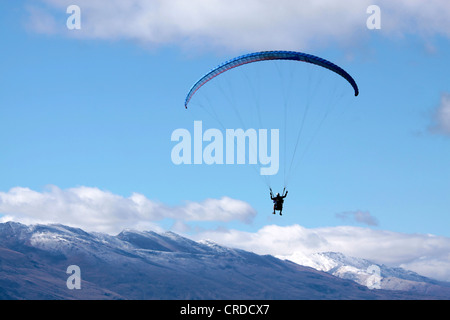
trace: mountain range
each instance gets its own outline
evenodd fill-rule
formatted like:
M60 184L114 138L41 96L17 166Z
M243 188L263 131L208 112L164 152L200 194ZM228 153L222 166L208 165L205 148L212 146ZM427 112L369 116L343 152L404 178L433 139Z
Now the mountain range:
M377 272L382 277L374 283L380 285L378 289L367 287L368 277L373 276L367 269L373 264L366 260L347 257L339 253L324 253L313 255L314 267L302 265L268 255L260 255L239 249L231 248L209 241L194 241L172 232L158 233L150 231L125 230L114 236L61 225L26 225L14 222L0 223L0 299L50 300L59 299L81 299L85 300L110 299L139 300L143 299L174 300L254 300L355 299L359 300L374 299L450 299L450 284L433 280L403 269L378 266ZM72 275L67 269L71 266L79 267L80 289L73 289L67 284Z

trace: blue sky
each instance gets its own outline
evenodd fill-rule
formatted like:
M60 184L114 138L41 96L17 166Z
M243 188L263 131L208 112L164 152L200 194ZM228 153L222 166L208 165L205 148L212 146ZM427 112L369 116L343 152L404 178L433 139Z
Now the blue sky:
M199 237L206 234L236 246L237 241L226 237L224 232L243 232L256 235L269 226L280 227L281 232L301 226L302 230L336 230L344 226L382 233L433 235L444 240L436 259L448 266L448 238L450 234L450 125L449 44L448 3L434 0L425 8L402 0L393 4L380 0L381 30L369 30L366 26L368 1L343 1L339 6L331 1L321 1L322 9L312 4L300 8L296 2L282 1L279 12L270 14L272 4L249 1L246 5L196 1L188 8L181 1L112 1L106 6L100 2L47 0L2 2L0 6L0 36L2 43L0 58L0 212L3 218L33 223L46 222L65 223L104 231L119 230L124 227L150 227L183 231ZM271 49L304 51L327 59L343 67L356 79L361 93L345 110L337 109L320 131L291 183L283 217L273 216L267 187L249 166L173 165L170 156L175 143L170 140L172 132L180 127L193 131L193 121L205 116L200 110L184 110L184 99L190 87L203 74L223 61L248 52ZM81 9L81 30L67 30L68 4L77 4ZM407 261L412 261L425 253L416 251ZM207 218L200 218L200 212L214 212ZM95 217L95 208L103 213ZM133 214L123 212L132 207Z

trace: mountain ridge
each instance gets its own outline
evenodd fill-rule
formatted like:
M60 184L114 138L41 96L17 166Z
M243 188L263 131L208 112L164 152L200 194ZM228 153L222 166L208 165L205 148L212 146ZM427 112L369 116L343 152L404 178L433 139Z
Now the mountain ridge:
M239 249L230 248L206 241L194 241L171 232L161 233L150 231L125 230L115 236L59 225L33 225L29 226L14 222L0 223L0 299L146 299L185 300L224 299L243 300L357 299L443 299L450 297L440 295L437 290L434 295L406 291L372 290L351 280L339 278L331 274L268 255L260 255ZM81 290L69 290L65 284L69 276L66 272L69 265L78 265L81 271Z

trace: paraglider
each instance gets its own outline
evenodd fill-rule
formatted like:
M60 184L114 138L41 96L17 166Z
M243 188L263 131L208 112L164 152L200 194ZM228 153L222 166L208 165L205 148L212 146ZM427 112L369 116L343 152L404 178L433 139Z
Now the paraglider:
M243 55L224 62L211 70L200 78L190 89L185 99L184 106L187 109L190 102L197 92L201 88L210 81L229 70L248 64L264 61L281 60L285 60L302 62L320 67L328 70L346 80L351 86L353 90L354 96L358 96L359 92L358 86L352 76L343 69L330 61L324 59L313 55L294 51L263 51ZM302 134L304 121L308 112L309 104L307 104L304 114L302 112L301 122L289 127L298 127L297 139L290 139L295 143L291 161L288 170L284 169L285 180L283 193L280 195L278 192L275 197L269 184L265 183L269 186L270 192L270 197L274 204L274 208L273 215L277 210L282 216L283 204L288 192L286 191L287 177L290 173L293 166L294 157L297 152L297 148L300 136ZM287 108L283 113L285 123L288 118L287 113ZM238 114L240 110L234 110L238 115L239 121L243 118ZM259 98L257 98L257 105L259 105ZM285 132L284 136L286 140L287 135ZM319 128L322 122L319 121ZM212 114L216 114L213 109ZM327 116L327 112L322 120ZM309 101L307 96L305 100ZM284 104L286 109L286 102ZM284 151L286 154L286 147Z
M276 214L276 211L279 211L280 217L282 214L284 200L285 199L288 193L288 191L284 189L283 192L283 194L281 196L278 192L274 197L271 187L270 190L270 197L274 204L273 209L273 214Z

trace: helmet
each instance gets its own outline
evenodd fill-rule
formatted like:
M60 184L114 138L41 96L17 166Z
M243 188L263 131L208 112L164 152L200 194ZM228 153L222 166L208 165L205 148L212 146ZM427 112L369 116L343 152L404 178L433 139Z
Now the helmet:
M277 197L281 195L279 194L278 192L276 195Z

